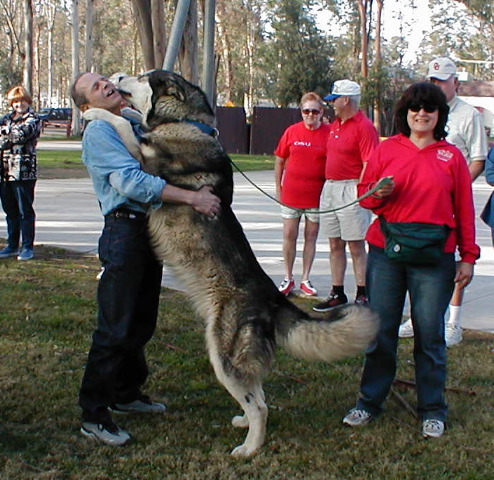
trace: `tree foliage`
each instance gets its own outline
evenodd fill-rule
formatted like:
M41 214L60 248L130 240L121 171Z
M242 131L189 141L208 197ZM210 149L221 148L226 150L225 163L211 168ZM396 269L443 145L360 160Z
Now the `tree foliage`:
M431 31L425 33L420 52L414 64L404 64L404 55L407 48L407 34L412 27L399 18L402 29L399 36L380 42L378 7L389 4L382 0L217 0L216 60L217 64L217 95L220 104L244 105L248 110L266 99L277 105L296 104L303 93L312 89L326 95L335 79L352 78L364 86L363 106L374 118L383 122L382 132L389 131L389 113L396 98L411 81L423 77L427 62L435 55L450 55L477 79L491 79L492 64L484 63L494 59L494 17L492 3L479 0L428 0L433 14ZM119 71L136 74L161 65L168 34L171 30L176 0L79 0L80 27L75 40L80 47L79 59L82 69L91 68L108 76ZM23 81L28 43L24 11L28 1L34 6L33 28L32 85L36 107L69 105L68 91L72 76L72 55L70 46L72 37L71 0L0 0L0 95L13 85ZM198 82L203 44L202 37L204 0L192 0L186 30L176 69L194 82ZM327 20L325 26L321 20L322 14Z
M267 96L273 100L277 105L283 106L298 102L302 94L308 91L315 91L323 94L327 92L333 80L331 69L331 62L332 47L317 25L316 21L310 10L312 2L304 0L285 0L281 2L270 0L267 12L271 19L270 28L260 49L259 66L265 73L264 90Z

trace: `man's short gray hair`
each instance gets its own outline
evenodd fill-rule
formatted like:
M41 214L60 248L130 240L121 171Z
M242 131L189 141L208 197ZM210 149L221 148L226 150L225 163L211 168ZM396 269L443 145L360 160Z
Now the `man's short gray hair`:
M361 100L361 95L351 95L353 96L349 96L350 102L353 108L358 109L359 109Z

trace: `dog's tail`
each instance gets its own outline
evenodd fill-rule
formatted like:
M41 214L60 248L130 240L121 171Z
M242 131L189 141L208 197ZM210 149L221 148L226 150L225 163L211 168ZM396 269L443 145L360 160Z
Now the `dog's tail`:
M279 311L280 315L276 319L276 341L279 346L283 347L294 356L305 360L330 362L355 355L364 351L376 336L379 324L378 317L370 308L353 304L334 308L330 311L325 319L310 318L297 308L284 308Z

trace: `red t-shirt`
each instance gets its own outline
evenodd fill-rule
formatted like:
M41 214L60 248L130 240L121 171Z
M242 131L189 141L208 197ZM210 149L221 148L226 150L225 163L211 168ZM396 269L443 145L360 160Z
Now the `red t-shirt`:
M457 245L463 262L474 263L480 254L480 249L475 242L475 214L470 174L464 157L460 150L444 140L420 149L405 136L400 134L381 143L369 160L362 180L358 187L359 196L370 190L380 178L392 175L396 186L391 195L382 199L370 196L360 202L363 207L370 209L377 215L383 214L388 222L419 222L446 225L453 229L446 243L444 251L453 253ZM378 217L369 228L366 237L368 243L384 249L385 241Z
M342 180L359 179L362 171L363 166L379 143L379 137L377 131L370 120L359 110L354 116L342 123L339 117L330 125L331 129L327 144L327 157L325 174L326 179L337 180Z
M303 122L299 122L287 128L282 136L274 153L280 158L287 159L283 173L281 203L297 208L318 208L322 188L325 181L326 145L330 129L329 125L323 124L316 130L308 130Z

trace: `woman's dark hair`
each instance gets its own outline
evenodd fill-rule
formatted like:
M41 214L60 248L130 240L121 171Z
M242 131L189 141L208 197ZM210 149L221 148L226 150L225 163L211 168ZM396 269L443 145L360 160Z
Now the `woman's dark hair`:
M436 140L442 140L447 136L446 125L448 119L449 107L447 103L446 97L440 87L428 82L420 82L411 85L403 94L395 107L394 116L394 120L395 126L398 132L408 137L410 136L411 130L407 120L408 111L410 106L435 106L438 110L438 121L434 129L433 135Z

